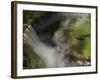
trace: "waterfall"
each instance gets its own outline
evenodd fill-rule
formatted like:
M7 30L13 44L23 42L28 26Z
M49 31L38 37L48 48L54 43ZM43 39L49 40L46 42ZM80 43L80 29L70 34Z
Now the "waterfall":
M53 16L50 16L50 19L48 15L48 19L43 18L43 19L40 20L38 23L34 23L34 22L31 24L28 25L28 27L25 29L25 31L24 31L24 39L32 47L33 50L43 61L44 62L47 68L50 68L51 67L55 68L55 67L75 66L78 65L79 66L79 65L83 65L83 64L80 64L84 62L79 60L81 63L78 62L78 61L76 62L74 60L72 60L71 56L70 56L71 52L70 52L70 45L68 43L66 43L66 39L68 39L68 36L67 35L68 32L65 31L68 31L68 29L69 27L68 26L70 23L71 20L75 19L76 20L76 23L75 24L79 23L80 20L82 22L83 21L84 15L81 15L81 14L74 14L73 12L72 14L59 13L58 15L57 13L53 13ZM43 42L41 38L41 36L38 36L42 34L42 39L44 35L46 40L47 37L50 37L51 40L54 42L55 46L50 46L50 45L46 44L45 40ZM57 27L58 28L53 31L53 28L54 26L51 26L51 25L54 25L54 23L58 23L60 21L61 23L60 23L61 29ZM47 30L47 32L49 31L50 28L52 28L52 30L51 31L53 32L53 36L52 37L50 37L51 35L50 35L47 33L48 34L48 36L45 36L46 33L41 33L41 32L45 32ZM40 29L40 32L39 35L36 33L39 32ZM49 42L50 40L48 38L47 41ZM45 23L46 20L48 21ZM56 17L54 18L54 16ZM49 27L51 27L49 28ZM56 16L55 16L56 15ZM82 16L83 16L83 17ZM42 24L43 23L43 24Z
M24 40L27 40L28 44L32 47L33 51L39 56L40 56L40 57L44 62L46 65L46 67L61 67L65 66L64 60L63 59L64 55L60 54L57 48L58 47L52 47L47 45L40 41L34 29L30 24L27 29L25 31L24 36Z

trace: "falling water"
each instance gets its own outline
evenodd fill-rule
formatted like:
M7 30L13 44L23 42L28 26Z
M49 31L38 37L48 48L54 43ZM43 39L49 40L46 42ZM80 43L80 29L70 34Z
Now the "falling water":
M65 66L64 59L63 61L64 55L57 53L59 52L56 48L55 46L54 48L47 45L41 42L38 37L35 31L32 27L33 26L29 25L25 32L24 37L25 41L27 39L28 44L29 44L37 55L39 55L41 59L45 62L47 68L48 67L60 67Z

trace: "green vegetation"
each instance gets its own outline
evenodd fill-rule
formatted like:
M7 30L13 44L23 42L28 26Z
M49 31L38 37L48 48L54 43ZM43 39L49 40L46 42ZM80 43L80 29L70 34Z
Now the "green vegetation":
M24 24L29 22L30 19L34 20L39 18L45 13L41 11L33 11L35 12L31 11L25 11L27 10L23 11L24 15L23 16L23 22Z
M79 15L82 15L83 18L77 21L77 20L72 21L74 20L70 21L69 28L69 30L72 30L67 34L69 34L68 41L68 43L72 46L71 51L71 52L73 55L76 54L78 55L76 56L81 55L84 59L89 60L90 60L90 45L91 47L90 42L91 42L90 39L90 15L88 14L85 15L81 14Z
M34 53L31 47L26 44L24 44L23 51L23 57L24 55L23 59L24 57L23 61L24 65L23 63L23 68L26 69L38 68L42 68L46 66L45 65L39 56Z

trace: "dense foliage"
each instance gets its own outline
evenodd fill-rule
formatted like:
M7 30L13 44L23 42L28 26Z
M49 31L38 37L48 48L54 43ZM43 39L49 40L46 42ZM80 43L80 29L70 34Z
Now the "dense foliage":
M83 18L77 21L73 20L75 21L72 20L69 25L69 29L67 29L71 31L68 32L69 37L68 38L68 43L72 46L71 50L73 55L76 55L80 57L80 55L82 59L83 58L89 60L90 60L90 41L91 43L90 38L90 25L91 27L90 22L90 15L89 14L87 15L79 14L82 15Z

